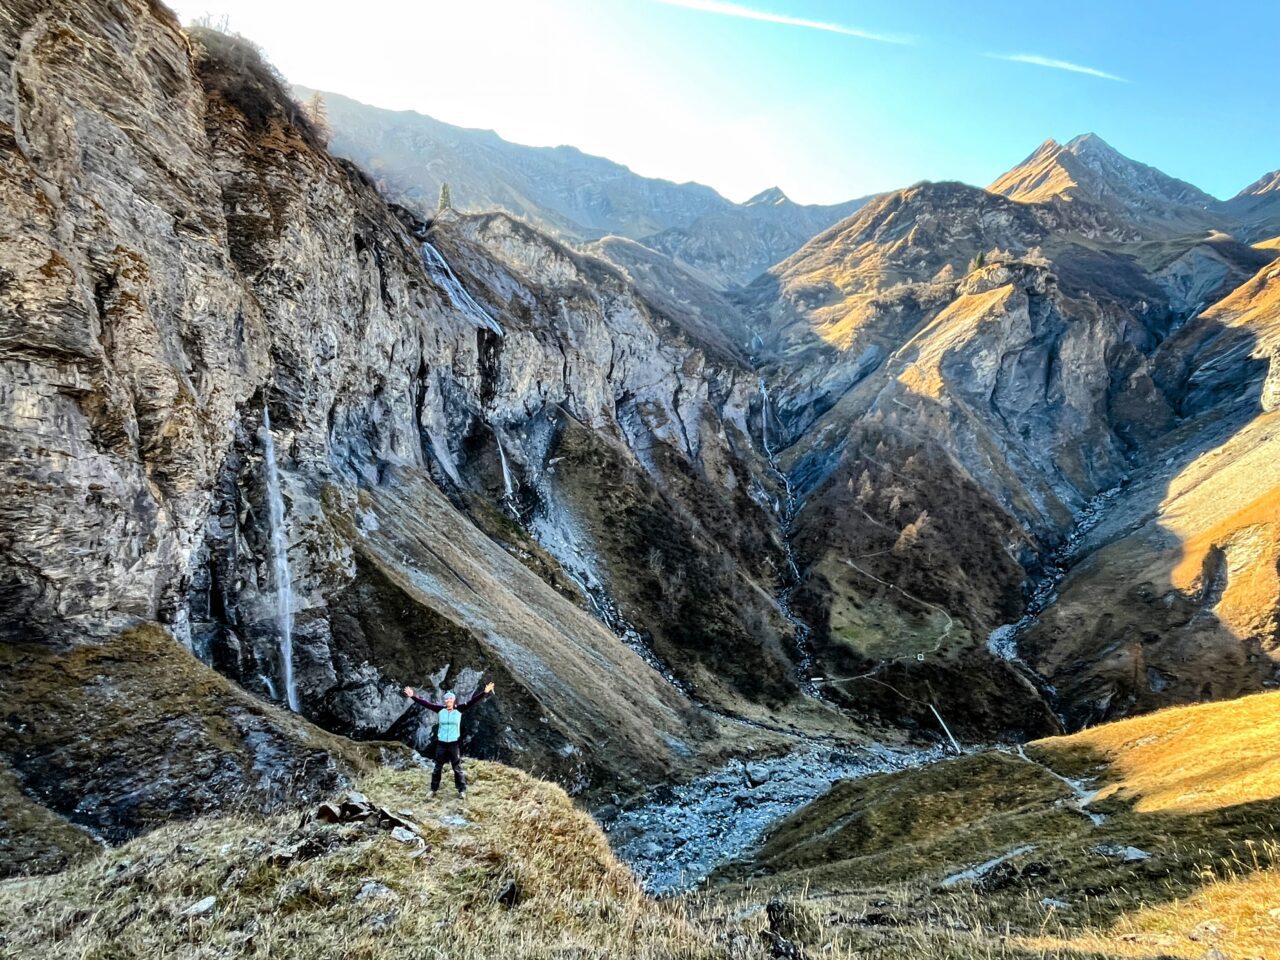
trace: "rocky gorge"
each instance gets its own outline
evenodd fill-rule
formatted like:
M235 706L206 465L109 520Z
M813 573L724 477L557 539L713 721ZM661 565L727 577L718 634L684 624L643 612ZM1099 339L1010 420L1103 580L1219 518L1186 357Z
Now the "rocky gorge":
M338 128L334 149L249 42L208 30L185 31L164 6L140 0L15 1L0 11L0 204L0 655L4 656L0 780L14 800L0 827L5 872L61 866L95 845L235 802L264 809L333 791L373 764L413 765L432 735L431 719L399 694L404 685L469 692L484 678L501 689L467 748L556 781L608 816L641 862L675 807L692 799L707 824L754 804L768 813L660 868L699 877L756 843L768 823L842 779L1177 704L1255 692L1276 682L1276 341L1280 279L1264 204L1206 205L1093 138L1040 150L990 189L929 182L828 210L797 207L778 192L732 208L702 193L623 183L663 200L661 221L637 223L633 205L573 209L577 233L475 189L474 213L426 208L431 184L391 183L336 153L360 131ZM741 757L781 771L742 787Z

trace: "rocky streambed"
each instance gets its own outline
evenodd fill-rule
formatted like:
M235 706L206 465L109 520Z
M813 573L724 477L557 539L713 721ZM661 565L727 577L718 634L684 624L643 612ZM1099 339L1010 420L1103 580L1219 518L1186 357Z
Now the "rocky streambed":
M627 808L604 818L603 825L618 856L632 867L648 891L656 895L672 894L699 884L719 866L746 853L761 841L768 829L783 818L825 793L835 782L932 763L948 755L943 748L901 749L873 745L859 748L807 747L782 757L750 761L736 760L686 784L655 788Z

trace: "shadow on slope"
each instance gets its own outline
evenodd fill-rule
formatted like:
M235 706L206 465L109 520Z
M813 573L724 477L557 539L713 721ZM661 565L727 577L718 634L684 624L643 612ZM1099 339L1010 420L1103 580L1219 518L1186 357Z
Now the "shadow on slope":
M1280 416L1276 411L1276 358L1280 340L1280 270L1270 266L1181 329L1160 347L1156 376L1175 404L1182 423L1153 446L1108 515L1079 548L1082 559L1059 588L1059 598L1027 635L1026 655L1060 690L1062 707L1073 724L1085 724L1181 702L1239 696L1274 684L1280 631Z
M5 787L0 832L0 875L55 870L103 843L119 843L170 820L187 819L216 810L271 811L321 797L382 762L407 763L409 753L397 744L360 744L326 733L297 716L258 700L195 659L158 625L133 628L104 643L58 650L42 645L0 644L0 698L6 706L0 737L0 787Z

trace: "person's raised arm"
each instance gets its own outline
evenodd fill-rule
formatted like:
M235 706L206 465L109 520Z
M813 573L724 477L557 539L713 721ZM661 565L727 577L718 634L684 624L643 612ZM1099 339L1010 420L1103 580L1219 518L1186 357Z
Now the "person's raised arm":
M439 712L444 709L444 705L432 701L417 694L412 687L406 686L403 691L404 695L425 707L434 712Z
M464 711L492 694L494 690L494 683L490 682L481 690L477 690L465 704L458 705L459 711Z

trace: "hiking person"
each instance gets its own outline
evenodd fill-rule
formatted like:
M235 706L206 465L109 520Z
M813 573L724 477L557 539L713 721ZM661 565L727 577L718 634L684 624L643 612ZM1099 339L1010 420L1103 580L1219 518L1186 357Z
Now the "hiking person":
M461 714L492 694L495 684L490 682L480 691L475 692L467 702L458 705L454 691L450 690L445 694L443 703L437 703L417 694L412 687L406 686L403 691L404 695L437 714L436 741L433 754L434 766L430 787L431 797L435 796L439 788L445 761L449 762L453 771L455 785L460 799L466 799L466 780L461 764Z

